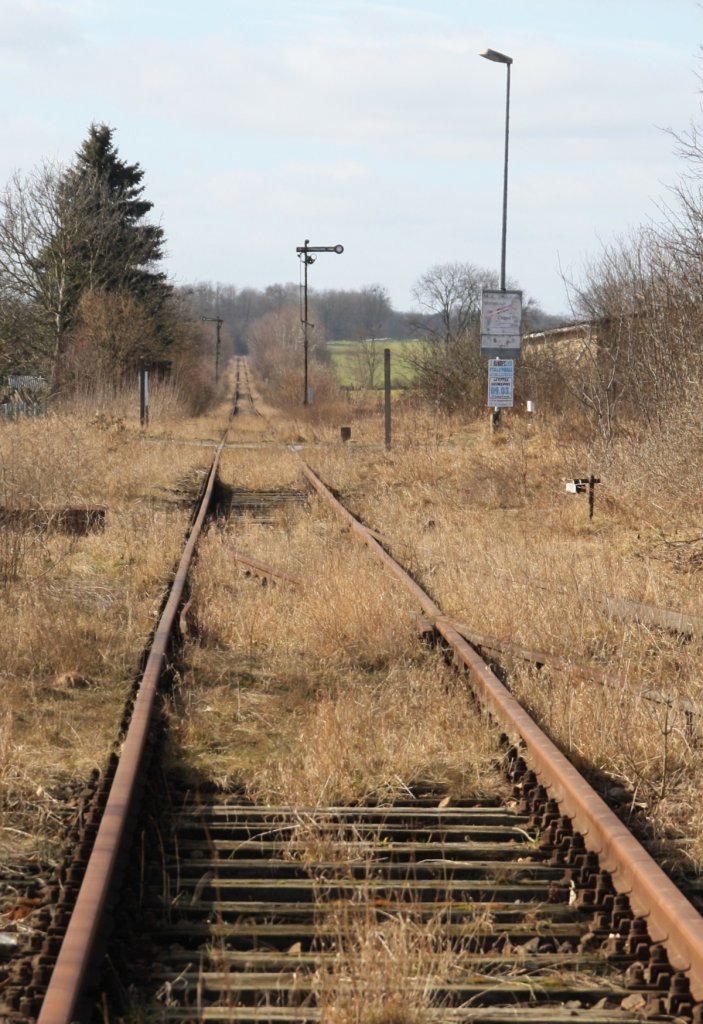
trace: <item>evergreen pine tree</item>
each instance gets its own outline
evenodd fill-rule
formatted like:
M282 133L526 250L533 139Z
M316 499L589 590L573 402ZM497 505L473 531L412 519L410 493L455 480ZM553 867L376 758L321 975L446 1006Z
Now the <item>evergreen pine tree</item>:
M69 198L73 195L90 196L91 214L88 233L75 256L75 276L81 292L87 288L127 291L140 301L151 314L157 316L172 288L167 284L165 274L156 268L163 256L164 234L160 226L148 223L144 220L154 205L144 198L143 169L137 164L129 164L120 158L113 141L114 130L105 124L92 124L87 137L76 155L76 161L66 172L62 187Z

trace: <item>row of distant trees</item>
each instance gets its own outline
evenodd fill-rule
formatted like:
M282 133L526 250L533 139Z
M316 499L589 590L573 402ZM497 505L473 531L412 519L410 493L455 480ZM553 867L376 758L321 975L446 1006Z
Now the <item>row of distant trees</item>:
M144 172L139 164L125 162L116 149L112 127L94 123L69 166L46 163L27 175L16 174L0 193L0 367L11 373L44 373L56 392L107 386L113 389L133 377L139 364L162 367L164 372L183 370L201 397L212 382L212 372L193 373L193 367L213 362L214 330L207 320L222 319L223 360L233 351L250 352L258 373L273 385L300 395L302 310L300 288L292 283L260 289L204 284L175 289L163 272L164 230L149 219L153 204L144 197ZM415 361L419 391L447 408L468 410L479 402L481 368L478 357L478 324L481 287L495 285L495 276L472 265L456 263L433 267L418 280L415 290L416 312L411 315L394 311L385 287L375 284L352 290L309 291L308 332L311 362L318 365L317 380L324 380L327 338L358 341L358 384L372 385L380 356L379 339L414 336L426 340Z
M175 289L161 268L165 241L163 229L149 220L153 204L144 197L144 170L120 157L114 142L114 129L94 123L69 166L45 163L28 175L16 174L0 193L0 359L9 373L44 373L56 392L101 384L114 386L131 377L140 363L175 366L212 356L213 332L206 319L223 319L224 358L230 351L250 351L260 372L269 379L282 376L287 362L300 366L293 354L300 344L302 331L299 286L288 284L259 289L205 284ZM359 341L359 382L373 381L378 339L421 335L428 340L428 357L419 374L420 384L443 377L442 400L451 404L456 398L448 380L454 374L467 378L460 364L451 363L475 325L481 284L490 283L490 276L466 264L436 267L421 278L416 289L419 311L411 317L393 310L387 291L378 283L354 290L309 291L309 335L312 360L325 364L325 339L351 339Z
M233 351L249 353L258 376L278 391L280 397L295 396L299 402L302 391L302 371L301 350L303 334L303 312L299 285L271 285L263 290L201 283L196 286L184 289L183 294L195 316L221 317L227 328L228 338ZM329 369L326 340L347 339L358 341L361 352L369 348L375 351L379 338L406 337L408 328L405 318L393 310L386 290L379 284L353 290L308 291L308 320L309 360L314 367L316 390L329 390L334 386ZM367 371L359 383L366 383Z
M334 289L324 290L309 289L309 321L314 325L312 329L321 339L332 340L372 337L403 338L407 336L408 327L405 315L394 310L386 289L378 283L357 289L343 290ZM231 341L237 351L244 352L248 350L252 325L265 316L287 310L298 314L298 322L302 321L301 293L299 285L291 283L271 285L263 289L239 288L233 285L202 282L180 289L196 315L221 316L226 324Z
M425 343L416 356L418 388L448 408L466 408L467 389L474 397L479 381L478 333L482 287L497 287L497 276L467 263L449 263L433 267L419 278L414 290L416 306L414 313L394 311L386 289L377 284L354 290L309 290L309 340L311 359L319 365L327 364L326 340L347 340L357 342L356 378L359 386L372 386L381 357L381 339L423 339ZM299 285L274 285L262 290L203 283L183 290L194 311L201 316L222 316L236 351L249 352L260 375L271 382L301 363L294 353L301 346L303 317ZM528 302L525 323L543 326L556 322Z

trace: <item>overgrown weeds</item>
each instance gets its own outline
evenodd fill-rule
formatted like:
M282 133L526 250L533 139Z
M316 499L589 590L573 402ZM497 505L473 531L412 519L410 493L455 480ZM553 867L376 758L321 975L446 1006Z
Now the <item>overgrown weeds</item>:
M499 787L491 765L497 756L496 739L468 703L464 684L418 644L413 604L398 584L326 510L317 507L312 515L299 508L275 528L237 519L206 537L193 581L193 604L200 632L189 652L191 671L182 695L191 712L181 727L198 766L209 763L218 779L243 784L254 798L298 806L390 799L419 782L430 781L458 793L491 794ZM290 455L262 463L257 453L239 453L237 482L240 486L269 488L301 481L299 463ZM236 560L236 552L244 551L301 580L300 584L274 580L265 586ZM233 463L225 460L223 476Z
M0 682L7 714L0 728L0 856L35 851L56 838L62 798L94 768L101 768L116 736L121 713L143 648L154 621L168 576L181 548L188 516L182 504L197 491L208 456L207 450L192 448L170 450L143 443L139 435L121 421L97 420L91 409L8 424L0 428L0 503L12 513L0 532L0 610L4 627L0 639ZM46 528L64 507L85 508L98 503L106 509L104 527L80 536Z
M575 683L569 673L509 673L509 680L536 715L587 771L609 774L612 786L624 791L645 821L654 843L666 838L669 858L698 870L703 863L703 848L694 808L700 801L700 720L681 709L703 707L701 639L683 637L617 615L604 599L609 595L699 615L697 576L701 547L696 482L703 470L703 452L690 420L685 444L680 429L648 434L646 460L633 442L622 441L604 450L561 436L555 425L523 423L507 418L501 433L492 437L478 426L469 445L455 434L421 449L399 441L391 453L342 450L319 452L310 461L363 519L385 536L394 553L436 598L444 611L476 631L604 669L623 680L622 690L603 689L596 683ZM589 519L586 497L566 493L565 479L598 475L594 519Z
M400 666L371 678L347 677L320 685L317 695L286 721L285 757L269 760L248 784L252 795L266 801L278 802L297 807L390 801L410 794L414 786L429 786L457 797L497 797L503 790L496 764L499 758L497 737L490 728L482 728L477 712L469 705L464 684L432 658L421 664Z

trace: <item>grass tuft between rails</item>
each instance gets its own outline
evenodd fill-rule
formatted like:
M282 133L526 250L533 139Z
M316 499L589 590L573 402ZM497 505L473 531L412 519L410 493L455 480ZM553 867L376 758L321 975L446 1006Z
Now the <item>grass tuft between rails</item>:
M496 736L482 727L475 710L468 705L463 684L432 658L424 664L400 665L371 679L348 676L320 685L316 697L288 719L283 736L288 755L264 763L248 785L249 793L257 799L300 807L373 801L386 802L409 795L411 787L426 786L448 791L452 797L497 797L501 791L501 781L494 765L499 757Z
M442 915L424 921L421 912L413 913L412 908L387 916L376 913L369 899L361 909L352 907L340 908L333 917L335 954L331 962L318 970L313 980L313 988L324 1020L330 1024L424 1024L428 1019L428 1010L433 1009L435 1020L442 987L459 971L464 952L460 944L452 943L446 936Z
M394 798L418 783L435 783L458 795L493 795L500 786L494 765L499 756L496 734L469 703L465 684L417 639L414 607L401 587L331 514L313 500L309 509L288 510L277 528L241 519L209 532L201 549L192 589L196 636L186 652L187 672L177 698L187 713L174 724L193 767L210 774L225 785L242 785L253 799L297 807ZM291 465L300 485L299 467L289 454L268 479L262 476L261 459L239 461L238 486L266 488L291 485ZM245 551L300 580L299 584L272 578L267 585L236 560L236 551Z

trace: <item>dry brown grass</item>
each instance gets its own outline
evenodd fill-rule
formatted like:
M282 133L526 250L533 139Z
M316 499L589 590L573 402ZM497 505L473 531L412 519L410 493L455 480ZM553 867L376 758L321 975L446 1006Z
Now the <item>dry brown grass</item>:
M324 1020L334 1024L418 1024L437 1019L438 993L459 969L463 953L444 936L442 918L426 920L418 909L414 914L411 906L404 912L389 916L377 913L369 900L360 912L358 907L347 907L338 911L335 922L336 949L334 958L316 973L312 986Z
M606 781L606 792L624 813L634 808L669 864L703 865L701 719L682 716L681 707L648 700L644 689L703 702L700 643L624 622L603 611L600 592L699 613L699 495L684 473L701 469L695 439L673 451L670 438L663 447L648 442L647 467L642 473L642 451L629 443L603 454L544 424L528 425L506 416L506 427L492 438L484 422L466 425L403 403L394 410L394 451L384 452L382 409L329 408L326 420L315 410L287 419L270 406L264 418L242 411L222 462L222 477L227 486L258 491L303 488L298 460L282 445L311 442L305 456L351 507L386 535L399 560L415 574L448 613L483 632L594 663L622 676L628 687L606 688L580 681L567 672L514 669L509 677L515 691L556 740L585 770ZM300 809L369 799L385 802L407 793L409 786L430 783L455 797L500 795L496 731L467 703L464 686L415 636L414 607L397 584L317 501L275 509L267 526L247 516L211 527L200 552L193 581L193 634L174 699L173 754L207 780L244 788L251 797ZM131 406L126 420L110 409L0 428L1 502L44 506L101 501L109 507L105 533L79 538L2 534L0 562L8 567L0 587L4 630L0 639L3 690L9 711L0 718L0 855L17 856L17 852L50 853L66 788L100 763L113 740L137 650L152 625L161 587L180 545L185 481L193 483L211 456L197 444L222 433L217 419L186 423L155 415L144 442L137 431ZM316 978L326 1021L395 1024L421 1021L438 985L452 974L455 954L440 940L440 923L346 907L338 922L337 956ZM585 499L564 494L563 478L597 473L596 519L588 522ZM310 859L359 856L359 848L325 847L301 814L301 831ZM272 578L266 586L235 558L238 550L301 579L299 584ZM667 473L667 443L674 453L678 488ZM339 426L352 424L353 440L347 447L339 441Z
M621 693L575 683L567 673L514 672L511 683L553 734L586 768L608 775L632 803L641 804L657 839L670 836L696 868L703 863L701 827L700 719L691 722L636 693L643 687L701 702L702 645L621 621L602 609L601 592L700 614L700 501L695 482L701 469L700 429L690 421L667 436L597 451L562 424L526 423L508 415L502 432L490 437L485 421L468 425L403 401L394 405L393 452L383 452L383 409L344 403L286 418L269 405L261 418L243 407L223 461L224 482L251 491L302 487L298 462L284 444L311 442L304 456L366 521L387 535L394 551L449 613L479 631L607 667L629 683ZM193 744L192 763L224 783L244 779L251 792L295 803L390 794L425 776L483 790L495 752L491 739L478 751L464 743L472 727L456 684L416 645L412 604L334 518L311 499L312 516L297 508L275 511L273 529L243 517L209 533L197 571L194 608L201 635L190 647L190 662L179 698L187 713L178 727L182 738ZM78 538L2 533L4 639L0 638L5 690L20 713L3 725L4 779L26 775L25 791L85 770L108 741L107 690L123 695L134 648L151 625L159 584L182 534L182 488L211 457L198 441L219 437L227 403L213 419L182 423L164 407L140 440L133 403L122 417L108 407L0 429L0 501L46 507L83 501L108 504L106 534ZM280 580L265 586L233 557L237 549L302 579L299 586ZM588 521L585 498L564 494L564 477L599 474L595 520ZM353 425L352 443L339 442L340 425ZM49 617L54 624L50 645L41 624ZM120 650L118 639L126 630L131 646ZM135 526L146 530L145 544L135 539Z
M287 756L266 762L248 785L253 796L297 807L376 801L385 802L407 795L418 784L448 791L453 797L497 797L503 789L496 764L499 758L497 738L492 730L480 726L476 712L467 704L465 687L431 658L429 663L396 667L387 674L376 674L371 678L342 678L323 687L288 720L284 737Z
M211 530L203 546L193 582L194 608L202 633L189 652L190 671L181 698L190 711L181 726L184 744L201 770L208 766L222 782L243 784L253 797L298 807L370 799L389 799L420 781L433 782L456 793L494 793L498 782L490 764L498 757L496 740L467 703L465 685L418 645L413 608L403 590L324 508L313 501L312 515L303 508L283 513L276 527L232 519L226 528ZM266 454L229 452L223 464L223 480L251 490L301 486L300 463L289 453ZM280 580L265 586L235 559L239 550L301 579L299 585Z
M700 615L701 540L694 477L702 462L700 445L672 450L671 437L649 438L646 469L635 445L627 443L601 453L548 427L532 427L514 420L493 438L481 423L468 435L446 433L439 445L411 446L400 438L392 453L338 447L310 454L309 460L364 520L387 536L398 559L413 571L446 612L479 632L598 665L619 676L632 690L613 692L592 684L576 686L568 674L551 673L550 682L527 671L510 677L519 694L585 768L608 774L641 807L656 840L669 837L668 853L680 862L675 846L685 850L685 863L698 870L703 864L703 844L697 807L701 805L700 717L685 723L681 712L648 701L636 691L653 689L703 706L703 648L700 640L687 642L665 631L621 620L603 608L603 593ZM586 498L564 493L564 477L600 475L594 520L588 521ZM666 462L676 469L674 486Z
M168 449L144 443L139 433L118 419L98 416L90 409L0 426L0 503L10 508L47 510L98 503L106 507L105 529L82 537L37 529L4 527L0 536L0 610L4 627L0 636L0 674L5 712L0 723L0 858L44 850L55 840L64 797L96 767L101 767L117 733L117 727L142 648L153 625L165 583L180 550L188 518L184 503L198 486L210 455L206 449Z
M658 859L671 868L699 872L703 857L700 780L703 769L703 729L700 717L692 719L673 693L673 704L654 699L661 689L601 687L563 673L542 673L521 669L511 675L511 686L518 697L574 762L589 774L601 775L600 782L610 800L650 843Z
M701 703L701 645L615 617L601 604L601 594L618 594L634 600L699 613L696 562L690 556L683 572L681 549L662 539L675 521L677 536L696 537L696 507L684 475L678 477L687 499L671 487L663 471L668 449L649 442L650 477L642 474L631 445L601 453L545 423L529 425L513 417L498 435L489 435L485 422L469 425L423 413L409 403L396 409L393 452L381 450L382 418L360 417L351 445L338 441L336 423L318 427L317 445L303 454L363 519L386 535L399 560L417 576L445 610L477 631L605 667L630 687L614 693L593 683L576 685L569 673L513 671L511 684L564 748L586 769L604 777L625 812L630 801L657 840L668 837L668 856L698 868L703 861L703 847L696 809L700 804L700 719L684 720L680 706L654 703L639 692L651 690ZM386 739L388 762L358 740L394 719L394 708L412 692L417 665L408 642L395 649L378 629L384 609L404 603L407 629L413 609L379 569L371 586L356 582L368 555L352 546L341 523L317 510L311 526L286 520L278 531L241 523L235 527L234 546L304 579L299 590L284 582L263 590L245 576L246 595L241 594L242 571L227 557L228 533L219 536L217 554L233 602L225 626L218 625L216 585L201 592L216 645L195 652L196 660L240 652L250 682L237 688L238 729L247 737L251 791L297 801L325 799L326 790L353 798L375 791L369 777L376 774L380 791L388 784L388 763L402 759L401 747ZM296 486L295 462L285 455L235 454L230 468L244 487ZM595 519L588 521L586 498L565 494L563 478L599 474ZM331 670L367 674L346 686L323 675ZM353 778L352 763L374 764L355 788L340 777ZM288 727L274 741L269 727L282 714ZM405 658L397 688L390 667ZM268 697L253 685L263 671ZM274 692L280 705L274 712L267 702ZM251 740L265 731L266 742Z

